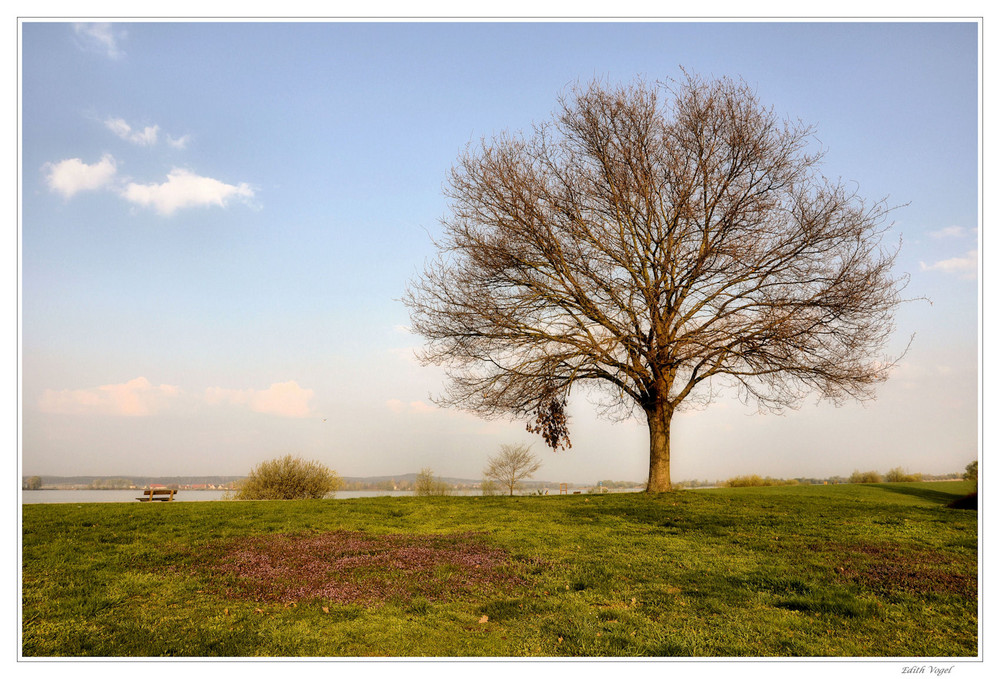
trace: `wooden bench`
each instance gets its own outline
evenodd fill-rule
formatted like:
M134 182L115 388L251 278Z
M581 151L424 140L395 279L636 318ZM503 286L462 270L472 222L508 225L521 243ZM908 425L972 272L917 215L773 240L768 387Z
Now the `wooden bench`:
M174 489L147 489L143 491L143 496L136 499L142 502L161 501L173 501L177 491Z

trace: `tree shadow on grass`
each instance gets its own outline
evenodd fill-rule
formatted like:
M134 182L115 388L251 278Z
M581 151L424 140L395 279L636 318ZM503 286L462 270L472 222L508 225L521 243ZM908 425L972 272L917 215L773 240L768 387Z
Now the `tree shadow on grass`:
M885 491L895 493L913 496L937 504L946 505L963 497L964 493L951 493L925 487L926 485L920 486L913 486L906 484L880 484L875 487Z

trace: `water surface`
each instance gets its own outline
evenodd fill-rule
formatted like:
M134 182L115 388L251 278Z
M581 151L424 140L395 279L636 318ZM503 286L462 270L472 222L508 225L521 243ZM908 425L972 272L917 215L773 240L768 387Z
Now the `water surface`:
M23 490L21 504L57 503L134 502L142 494L142 490ZM216 490L179 490L175 495L174 501L183 502L222 500L228 491ZM385 496L413 496L413 491L396 491L358 490L356 491L338 491L335 495L335 499L344 499ZM463 496L482 494L477 490L454 490L449 494Z

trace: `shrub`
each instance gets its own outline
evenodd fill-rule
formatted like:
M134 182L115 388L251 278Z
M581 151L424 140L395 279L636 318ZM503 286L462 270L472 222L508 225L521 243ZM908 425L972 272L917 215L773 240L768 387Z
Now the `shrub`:
M769 477L763 478L756 474L733 477L727 480L724 484L729 487L757 487L768 486L791 485L798 485L798 479L785 480Z
M234 497L238 500L311 499L320 499L334 492L342 486L342 480L334 471L315 461L307 462L290 454L285 457L263 462L251 470L249 476L238 484Z
M970 481L978 482L978 459L968 464L965 470L963 477L965 480Z
M729 487L755 487L764 485L764 479L755 474L753 475L744 475L731 478L726 481L726 485Z
M439 496L448 495L450 490L447 484L439 478L434 477L433 472L430 468L423 468L416 478L414 484L414 491L416 496Z
M499 494L499 488L497 484L493 481L489 479L484 478L481 482L481 490L483 496L493 496Z
M918 473L914 474L909 474L905 473L902 467L897 467L890 470L885 476L885 482L917 482L922 480L922 474Z
M874 470L863 472L856 470L851 474L850 483L882 483L882 477L880 473Z

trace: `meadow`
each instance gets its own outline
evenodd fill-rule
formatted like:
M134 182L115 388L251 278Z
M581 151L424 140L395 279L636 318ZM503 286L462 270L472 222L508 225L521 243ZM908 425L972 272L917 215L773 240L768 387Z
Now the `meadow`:
M946 506L976 488L969 482L730 488L667 493L501 497L385 497L344 500L26 505L22 507L22 656L482 657L642 656L677 657L975 657L978 653L978 512Z

